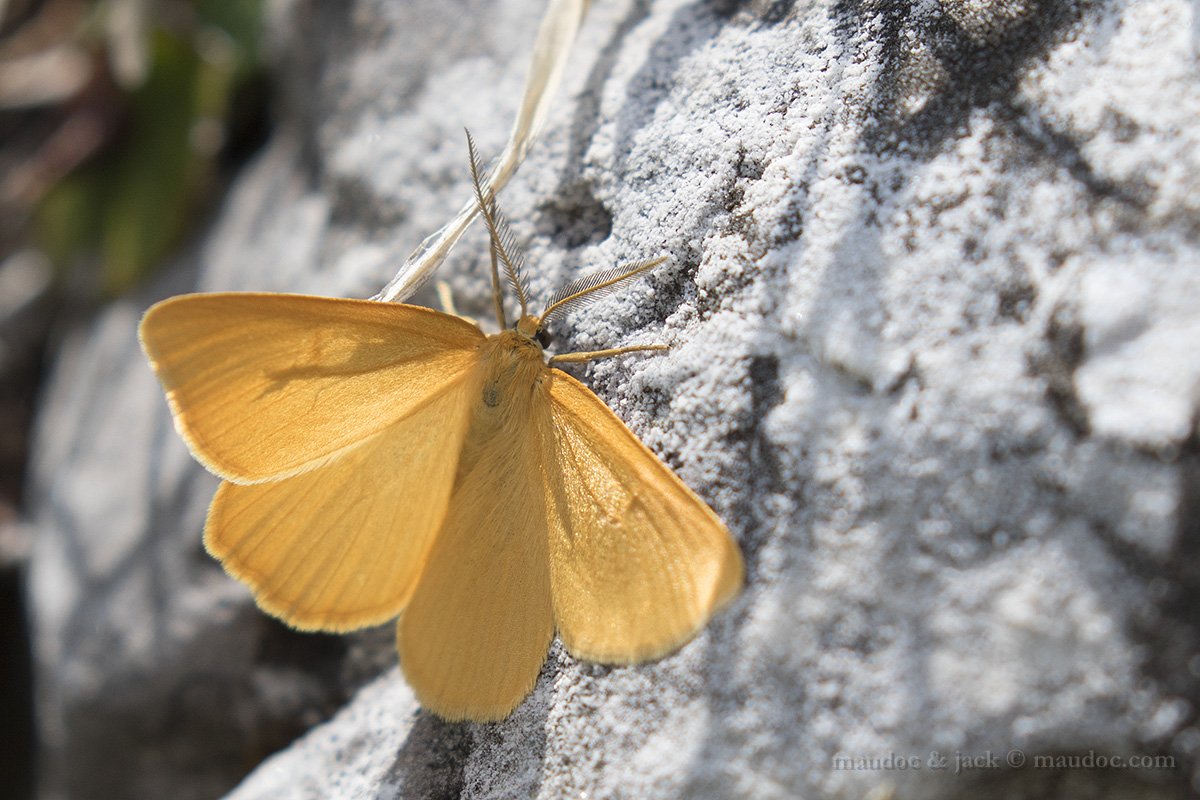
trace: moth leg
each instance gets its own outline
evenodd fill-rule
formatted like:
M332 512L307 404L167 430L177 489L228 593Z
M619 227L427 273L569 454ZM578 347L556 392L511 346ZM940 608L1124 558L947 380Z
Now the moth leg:
M584 351L555 355L550 357L549 362L552 365L556 363L580 363L634 352L653 351L664 351L669 349L669 345L659 344L652 344L648 345L637 345L593 351Z
M444 312L450 315L458 317L470 323L478 325L477 319L459 313L454 302L452 290L448 282L444 280L438 280L435 287L439 304Z

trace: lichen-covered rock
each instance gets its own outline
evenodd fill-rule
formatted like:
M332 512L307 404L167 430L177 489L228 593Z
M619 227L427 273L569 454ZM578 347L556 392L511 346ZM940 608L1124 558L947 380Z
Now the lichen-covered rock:
M490 726L447 725L420 711L396 671L384 673L336 717L263 765L231 797L843 797L1094 797L1181 798L1197 778L1200 451L1195 430L1200 387L1200 69L1195 7L1184 0L848 2L619 0L594 4L546 133L501 199L528 254L535 297L588 269L665 253L673 260L644 281L568 317L555 334L576 350L658 340L673 346L666 355L599 362L578 372L730 525L747 556L747 590L692 643L657 663L617 669L576 662L556 646L533 694L511 719ZM345 655L326 639L284 633L199 553L199 528L212 480L187 459L132 335L144 299L122 303L67 344L43 413L35 493L39 528L32 579L49 784L81 797L208 797L378 667L385 631ZM241 179L190 273L164 289L263 289L366 296L378 290L416 243L448 218L469 193L462 126L470 126L485 154L499 151L512 118L541 1L306 2L280 6L276 26L287 48L284 121L268 149ZM442 269L464 311L487 316L486 252L475 230ZM1097 768L1095 758L1173 758L1166 768ZM1077 768L1050 769L1038 757L1078 758Z

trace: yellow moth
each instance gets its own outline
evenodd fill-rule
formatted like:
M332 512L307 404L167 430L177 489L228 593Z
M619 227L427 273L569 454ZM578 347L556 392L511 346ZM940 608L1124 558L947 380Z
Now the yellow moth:
M661 258L582 279L560 291L541 316L528 315L518 253L491 194L484 195L472 146L472 169L480 210L492 236L493 295L501 332L490 336L459 316L397 303L260 293L197 294L171 298L150 308L139 326L142 345L164 387L177 428L198 460L223 480L210 507L204 543L230 574L249 585L260 607L300 630L346 631L398 618L398 645L402 670L422 704L447 719L494 720L508 715L532 689L555 631L573 656L602 663L629 664L662 656L689 640L741 587L744 572L739 550L719 518L643 445L599 398L553 363L589 360L657 346L546 356L539 337L547 320L595 293L661 263ZM513 328L506 325L497 262L501 262L522 307Z

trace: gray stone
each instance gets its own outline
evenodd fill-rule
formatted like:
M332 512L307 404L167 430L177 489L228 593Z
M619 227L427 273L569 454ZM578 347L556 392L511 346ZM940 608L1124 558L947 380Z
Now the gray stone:
M749 580L744 594L682 651L647 666L612 668L577 662L556 645L533 694L506 722L452 726L420 711L395 670L378 677L338 714L259 768L230 798L412 797L886 797L1184 797L1196 788L1200 463L1195 426L1200 385L1200 88L1194 6L1182 0L1091 2L642 2L595 4L546 132L501 199L527 252L535 298L588 269L665 253L672 261L629 289L572 314L555 334L573 350L661 340L670 354L600 362L575 371L728 522L745 552ZM144 299L125 301L67 342L43 412L34 493L39 523L32 577L43 721L53 782L80 797L211 797L276 742L380 669L386 629L343 651L273 627L198 550L198 528L213 481L187 459L132 335ZM188 274L168 289L261 289L366 296L378 290L412 248L468 196L463 125L487 153L499 152L513 116L540 1L281 3L274 27L287 52L286 112L276 137L239 183ZM486 252L478 229L464 239L441 271L465 312L487 316ZM1101 769L1095 758L1174 758L1173 768ZM288 659L264 657L270 638L287 641ZM1074 768L1046 769L1043 757L1079 758ZM962 755L981 762L956 775Z

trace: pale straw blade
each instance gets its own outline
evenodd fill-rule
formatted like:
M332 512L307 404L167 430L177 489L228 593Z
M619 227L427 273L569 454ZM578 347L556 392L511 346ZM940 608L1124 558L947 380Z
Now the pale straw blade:
M486 181L485 195L498 193L522 162L545 123L551 100L562 78L573 41L590 5L590 0L550 0L533 46L533 56L520 107L506 147ZM423 241L382 291L372 299L398 302L408 297L428 279L440 265L479 211L476 201L472 197L449 223Z

